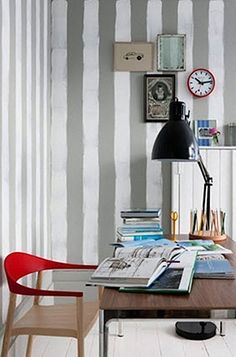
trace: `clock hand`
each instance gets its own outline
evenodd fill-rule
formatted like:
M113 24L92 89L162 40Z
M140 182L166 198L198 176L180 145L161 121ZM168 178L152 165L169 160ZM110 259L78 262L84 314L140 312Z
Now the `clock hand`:
M208 80L210 81L205 81L201 83L203 84L208 83L212 83L212 80Z
M193 78L200 84L202 84L202 82L197 78Z
M201 85L204 85L202 84L204 83L197 78L193 78Z

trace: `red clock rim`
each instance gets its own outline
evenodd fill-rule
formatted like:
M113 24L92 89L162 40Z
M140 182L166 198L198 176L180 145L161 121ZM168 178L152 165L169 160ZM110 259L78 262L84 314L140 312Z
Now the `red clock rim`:
M215 77L213 73L208 69L204 68L197 68L193 70L189 75L187 81L187 85L190 92L190 93L196 97L201 98L205 97L211 94L213 91L215 87ZM198 95L192 92L190 88L189 81L190 78L193 73L197 71L201 71L202 70L207 72L212 76L213 80L213 84L212 88L210 92L204 95Z

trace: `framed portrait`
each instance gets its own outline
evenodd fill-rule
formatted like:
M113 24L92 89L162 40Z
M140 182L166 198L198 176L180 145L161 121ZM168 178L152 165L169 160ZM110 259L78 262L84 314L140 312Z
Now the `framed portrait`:
M157 69L161 71L186 71L186 60L185 62L186 54L186 34L166 35L162 34L157 36Z
M174 99L175 95L175 75L171 74L165 75L166 74L159 75L156 74L152 75L144 75L144 93L145 101L144 105L145 111L144 115L145 121L154 122L154 121L159 122L166 122L169 118L169 108L170 102Z
M154 43L148 42L115 42L114 45L114 71L153 71L154 67Z

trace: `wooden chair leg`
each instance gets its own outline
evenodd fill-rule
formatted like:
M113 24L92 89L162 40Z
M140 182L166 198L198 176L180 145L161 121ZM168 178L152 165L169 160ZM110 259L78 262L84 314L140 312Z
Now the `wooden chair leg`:
M84 339L83 337L79 339L78 338L77 343L78 353L78 357L84 357Z
M33 339L33 335L29 335L28 338L26 353L26 357L31 357L32 351Z
M7 317L5 328L5 331L3 340L1 357L7 357L12 333L12 327L14 319L14 315L16 303L16 295L12 293L10 293L10 297L9 302Z
M78 329L77 336L77 341L78 357L84 357L84 343L83 324L83 299L82 297L79 297L77 298L76 299L77 320L77 331Z

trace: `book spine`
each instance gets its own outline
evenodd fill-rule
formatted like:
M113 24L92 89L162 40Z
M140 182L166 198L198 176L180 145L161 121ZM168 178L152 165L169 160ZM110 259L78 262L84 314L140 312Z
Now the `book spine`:
M129 229L131 230L123 229L119 229L118 227L117 232L118 234L123 235L141 235L150 234L148 235L155 234L159 234L163 233L163 229L161 228L143 229Z
M159 233L161 234L145 235L133 235L125 236L117 235L118 241L134 241L150 239L156 240L161 239L163 238L163 234Z
M132 231L132 230L136 231L140 230L138 231L145 230L143 231L157 230L162 229L160 223L156 223L152 224L144 224L140 225L132 224L132 225L130 224L129 226L125 225L122 226L117 228L117 229L125 231Z
M117 231L117 236L125 237L134 236L150 236L148 237L159 235L163 235L163 230L154 230L156 231L143 232L145 231L135 232L123 232Z

